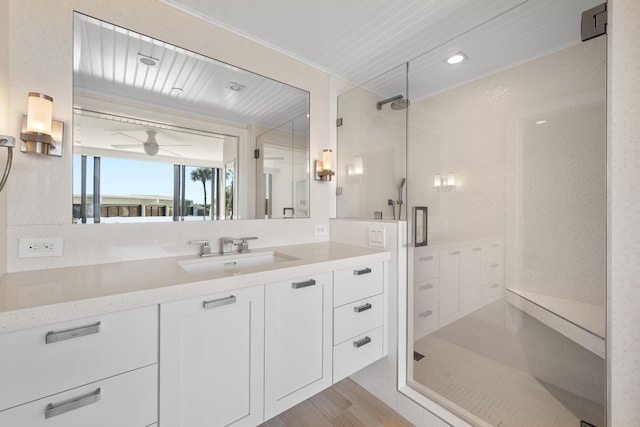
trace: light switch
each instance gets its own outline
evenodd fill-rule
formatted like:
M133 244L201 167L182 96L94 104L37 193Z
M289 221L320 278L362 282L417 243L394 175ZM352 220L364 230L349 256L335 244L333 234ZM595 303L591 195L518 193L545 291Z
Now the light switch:
M385 231L384 226L380 225L381 226L373 226L368 228L368 246L373 247L385 248Z

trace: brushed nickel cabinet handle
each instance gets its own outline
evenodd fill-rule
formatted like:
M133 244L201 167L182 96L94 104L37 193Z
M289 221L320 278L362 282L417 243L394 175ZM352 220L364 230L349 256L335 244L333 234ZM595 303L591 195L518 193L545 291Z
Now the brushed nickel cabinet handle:
M74 328L66 330L58 331L59 332L50 331L46 334L45 339L46 344L56 343L57 342L80 337L100 332L101 322L96 323L91 325Z
M472 251L479 251L482 249L479 247L474 247L476 248L472 248Z
M49 403L45 409L45 419L47 419L66 413L97 402L101 399L101 389L99 388L88 394L65 401L57 404Z
M460 253L460 251L453 251L449 252L449 255L459 255Z
M207 301L203 301L203 308L206 309L210 309L227 305L232 304L236 302L236 298L233 294L231 296L219 299L211 300Z
M372 305L369 303L367 303L361 306L355 307L354 308L354 312L359 313L368 310L372 308Z
M425 284L427 285L423 285L419 287L419 289L424 291L427 290L432 289L434 286L431 284Z
M499 284L495 283L496 284L492 284L490 287L494 289L499 287Z
M371 342L372 341L370 337L366 336L365 337L359 340L353 342L354 347L359 348Z
M295 289L299 289L307 287L316 285L316 281L313 279L311 279L306 281L300 282L293 282L292 284L292 288Z
M372 272L372 269L370 268L363 268L365 269L358 270L354 270L353 273L355 275L360 275L367 274Z
M431 316L434 313L430 310L427 310L419 314L419 317L424 318Z
M423 256L425 257L420 257L419 260L422 261L429 261L434 259L434 257L432 256Z

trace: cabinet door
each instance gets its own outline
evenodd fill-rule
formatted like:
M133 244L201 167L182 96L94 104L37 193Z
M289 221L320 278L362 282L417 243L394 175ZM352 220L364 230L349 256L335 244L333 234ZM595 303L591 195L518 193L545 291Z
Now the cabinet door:
M440 327L444 326L457 318L460 310L460 301L459 268L460 250L453 250L451 251L443 251L440 255L440 302L439 300Z
M164 304L160 307L161 332L160 344L160 425L167 426L194 427L199 426L255 426L263 421L263 398L262 389L263 367L263 339L262 324L264 313L264 286L259 286L215 295Z
M466 248L461 251L460 264L460 305L464 315L480 307L481 303L481 258L482 248L479 246L476 247Z
M330 386L332 381L332 273L327 273L265 285L265 420L270 418Z

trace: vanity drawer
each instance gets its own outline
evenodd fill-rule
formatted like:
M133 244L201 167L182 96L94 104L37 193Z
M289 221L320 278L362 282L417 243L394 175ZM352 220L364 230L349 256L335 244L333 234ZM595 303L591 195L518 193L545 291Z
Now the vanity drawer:
M384 278L383 274L384 270L383 263L379 263L369 264L342 270L338 270L334 272L334 308L351 302L360 300L383 292Z
M334 347L333 376L333 380L334 384L379 359L383 356L383 337L382 326L373 330L357 336Z
M419 309L437 304L439 301L439 278L434 278L429 280L421 282L415 283L414 288L414 308Z
M383 293L379 295L344 305L334 309L334 345L341 343L355 336L383 325Z
M430 279L435 278L439 276L439 256L438 252L429 252L419 253L417 250L414 256L414 282L421 282Z
M439 328L439 307L437 304L415 311L414 316L414 340L417 340L435 331Z
M0 410L112 376L158 362L158 314L157 305L142 308L8 333L0 335Z
M145 427L157 422L157 364L76 388L0 412L0 426L59 427L114 427Z

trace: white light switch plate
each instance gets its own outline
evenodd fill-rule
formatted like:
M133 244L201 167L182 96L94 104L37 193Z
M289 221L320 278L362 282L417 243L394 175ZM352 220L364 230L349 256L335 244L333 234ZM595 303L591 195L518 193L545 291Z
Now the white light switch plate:
M19 252L18 254L19 258L34 257L40 257L63 256L63 238L57 237L48 237L46 238L21 238L19 242Z
M376 226L368 227L368 246L372 247L385 248L386 244L385 234L385 230L384 226L380 225L381 226Z
M323 236L328 234L328 226L323 224L318 224L314 226L314 235L317 236Z

